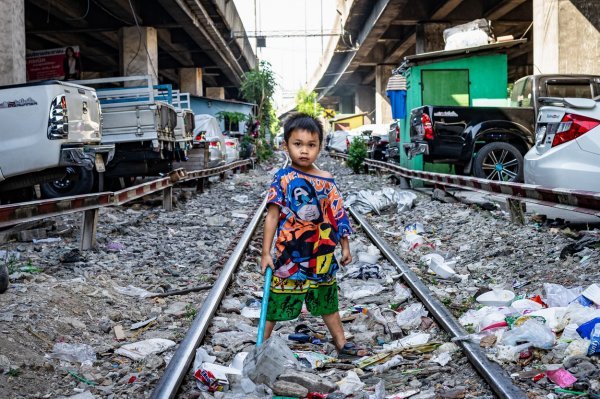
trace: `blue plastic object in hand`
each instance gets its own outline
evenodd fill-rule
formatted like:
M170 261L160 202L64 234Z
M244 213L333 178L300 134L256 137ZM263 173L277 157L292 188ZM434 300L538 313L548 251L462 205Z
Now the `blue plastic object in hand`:
M261 310L258 328L258 335L257 337L256 346L260 346L264 339L264 331L266 322L266 318L270 288L272 277L272 270L270 267L266 267L265 278L263 290L263 294Z

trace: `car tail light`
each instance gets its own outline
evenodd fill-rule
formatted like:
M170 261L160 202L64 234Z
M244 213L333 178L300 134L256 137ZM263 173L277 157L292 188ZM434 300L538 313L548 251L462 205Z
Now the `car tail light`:
M400 128L398 124L395 129L396 133L396 136L395 140L398 144L400 141Z
M580 115L566 113L562 119L554 136L552 143L552 147L571 141L581 136L599 125L600 121Z
M233 142L226 142L226 146L229 147L235 147L235 143Z
M66 139L68 136L68 116L66 96L64 95L59 95L54 98L51 104L48 123L47 134L48 139L52 140L61 139Z
M210 142L210 147L216 147L220 146L218 144L218 142Z
M430 117L426 114L424 112L421 116L421 122L423 130L424 135L424 139L431 140L435 139L434 138L434 134Z
M347 137L346 140L346 145L349 150L350 145L350 141Z

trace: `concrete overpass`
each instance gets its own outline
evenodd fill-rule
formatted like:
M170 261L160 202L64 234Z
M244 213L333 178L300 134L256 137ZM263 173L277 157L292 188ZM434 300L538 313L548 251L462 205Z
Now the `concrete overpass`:
M337 7L340 16L333 29L344 32L341 36L332 38L317 70L308 87L318 92L321 103L327 108L332 108L341 113L367 112L372 123L390 122L381 120L382 107L390 107L385 92L385 86L393 68L398 66L405 56L444 49L442 32L446 28L480 18L486 18L491 21L495 36L513 35L517 39L522 37L528 39L527 44L508 49L509 82L530 73L600 73L593 60L600 56L600 37L598 33L598 10L596 0L424 0L417 1L402 0L339 0ZM536 47L536 58L534 64L534 43ZM564 59L559 62L561 50ZM546 65L557 65L548 69Z
M83 77L87 78L139 74L154 75L157 82L169 83L198 95L209 94L224 95L228 98L237 98L243 73L255 67L257 63L256 57L247 38L232 38L231 32L244 29L233 1L223 0L38 0L5 0L0 3L0 39L6 48L0 52L0 84L25 82L25 52L70 46L80 46Z

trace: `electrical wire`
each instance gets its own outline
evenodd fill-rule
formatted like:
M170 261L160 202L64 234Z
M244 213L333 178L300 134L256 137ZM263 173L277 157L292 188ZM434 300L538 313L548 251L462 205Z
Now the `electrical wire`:
M143 44L146 53L149 61L150 61L150 65L155 76L158 82L158 74L154 67L152 60L147 47L145 41L142 40L142 33L141 28L138 22L136 14L131 0L128 0L132 13L139 35L139 40L138 49L135 56L131 59L126 69L128 69L132 61L136 58L139 53L140 45Z
M128 25L132 25L135 23L132 21L127 21L123 19L109 10L109 9L102 5L101 2L97 1L98 0L93 0L94 4L100 8L106 13L116 19Z
M90 10L90 0L87 0L87 8L83 16L75 18L67 18L64 20L69 21L82 20L86 18Z

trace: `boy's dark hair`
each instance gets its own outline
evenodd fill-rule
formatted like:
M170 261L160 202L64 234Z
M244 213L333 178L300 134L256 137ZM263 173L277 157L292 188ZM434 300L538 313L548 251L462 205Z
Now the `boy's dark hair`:
M303 113L293 113L285 120L284 125L284 140L287 144L291 135L294 130L306 130L312 133L316 133L318 136L319 144L323 143L323 126L321 122L317 119L307 114Z

